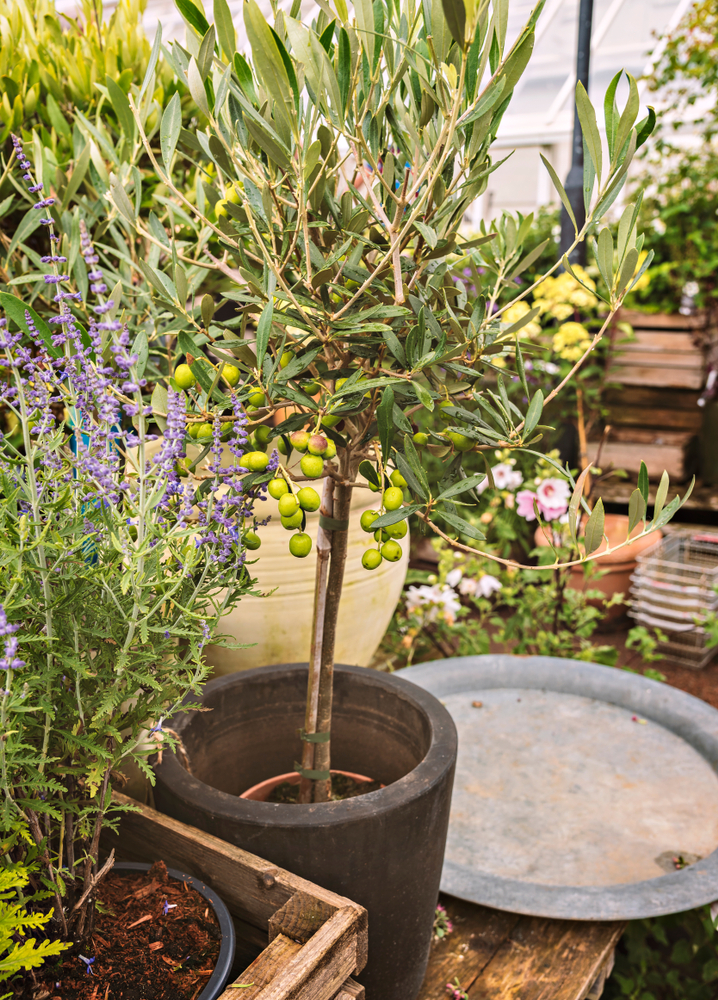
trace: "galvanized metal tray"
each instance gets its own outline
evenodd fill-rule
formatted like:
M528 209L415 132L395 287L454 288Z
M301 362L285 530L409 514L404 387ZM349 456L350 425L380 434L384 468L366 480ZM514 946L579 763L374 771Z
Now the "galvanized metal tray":
M433 693L449 710L459 731L459 752L441 891L476 903L530 915L581 920L633 919L686 910L718 899L718 712L706 703L665 684L618 669L560 658L489 655L433 661L402 670L400 675Z

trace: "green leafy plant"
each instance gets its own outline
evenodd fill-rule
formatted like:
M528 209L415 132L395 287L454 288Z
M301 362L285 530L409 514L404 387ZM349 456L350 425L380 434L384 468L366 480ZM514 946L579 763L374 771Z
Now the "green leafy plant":
M56 200L39 192L20 138L13 136L15 158L36 203L49 242L45 281L56 290L57 312L49 325L26 310L23 316L6 307L0 326L0 398L19 424L21 441L0 436L0 669L3 679L0 700L0 830L26 823L53 906L47 932L56 939L83 942L91 934L95 887L113 859L98 867L99 835L104 822L113 822L110 777L131 759L152 779L147 758L172 737L163 730L163 718L177 710L188 693L198 691L208 672L202 655L222 616L253 586L245 556L260 543L253 529L252 502L257 494L240 463L246 446L245 416L230 384L225 395L214 386L201 399L210 432L187 454L189 438L184 391L154 387L152 407L143 396L148 350L145 330L131 331L116 318L88 231L81 227L80 253L95 302L85 329L68 306L74 300L51 214ZM11 860L22 863L26 852L20 840L10 851ZM223 438L232 460L222 465Z
M636 266L644 243L636 228L639 204L625 208L616 242L607 228L600 230L596 252L608 316L561 383L548 394L529 392L518 335L525 322L505 323L501 292L530 261L522 251L531 221L507 218L475 240L492 258L493 284L474 301L454 284L450 255L472 249L457 232L466 207L484 188L493 164L490 144L530 54L541 2L508 52L502 8L453 0L422 5L358 4L352 21L343 3L324 7L312 27L298 21L299 6L267 23L253 0L244 5L252 61L239 54L226 3L216 0L213 25L191 4L180 8L191 29L187 49L173 43L168 59L194 99L200 123L191 137L184 135L175 98L163 109L160 157L145 139L141 101L128 96L147 154L177 205L200 221L204 241L215 237L223 255L204 254L216 270L234 283L230 296L241 318L239 333L214 328L211 342L180 331L175 347L173 376L210 387L212 365L230 364L237 370L237 397L248 402L257 446L276 442L283 460L271 475L266 469L267 455L258 448L247 469L268 479L286 528L298 531L288 546L295 556L307 556L312 542L304 531L304 510L322 508L317 556L317 588L300 800L329 798L331 690L335 628L346 558L347 518L352 489L376 491L377 510L366 515L364 526L377 541L362 557L367 570L400 557L407 518L413 515L446 541L461 531L477 539L483 534L461 515L464 501L485 477L462 473L468 454L499 448L533 450L543 411L599 343L611 317L643 269ZM653 115L637 125L638 93L634 80L623 112L614 103L620 73L610 86L605 108L609 157L605 164L594 111L579 85L577 103L588 150L586 181L588 222L574 237L581 241L620 194L632 156L653 129ZM173 183L172 172L189 147L216 169L222 205L213 203L214 217ZM525 413L508 399L504 375L493 359L512 353L528 399ZM431 442L447 448L443 481L430 490L420 448ZM448 418L445 433L433 439L414 430L412 414L439 408ZM122 182L113 188L112 200L138 234L152 236L127 197ZM589 520L582 558L596 550L603 536L603 511L599 503ZM575 538L583 484L556 467L576 490L570 510L571 533ZM161 299L169 304L174 294L156 270L141 268ZM679 498L653 518L651 529L675 511ZM322 479L323 496L302 484ZM476 85L487 69L491 79L480 93Z

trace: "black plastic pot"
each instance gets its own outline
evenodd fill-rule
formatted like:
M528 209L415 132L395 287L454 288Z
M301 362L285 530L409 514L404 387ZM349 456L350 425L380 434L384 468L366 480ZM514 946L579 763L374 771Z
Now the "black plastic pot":
M369 964L359 977L372 1000L414 1000L420 988L427 963L444 853L457 745L453 720L438 699L406 680L357 667L336 666L331 766L379 779L387 787L349 800L309 805L276 804L240 799L240 793L256 783L289 770L302 751L297 731L302 726L306 697L307 665L293 664L261 668L219 678L205 685L202 704L213 711L176 716L172 722L189 755L192 774L183 769L175 756L167 754L156 770L155 802L160 811L202 829L365 906L369 916Z
M196 1000L217 1000L229 979L235 952L235 932L231 916L226 906L213 890L200 880L174 869L167 868L170 877L184 882L205 898L211 906L217 919L221 934L220 950L214 970L202 991ZM151 868L151 864L135 862L114 862L113 871L124 871L130 873L146 872Z

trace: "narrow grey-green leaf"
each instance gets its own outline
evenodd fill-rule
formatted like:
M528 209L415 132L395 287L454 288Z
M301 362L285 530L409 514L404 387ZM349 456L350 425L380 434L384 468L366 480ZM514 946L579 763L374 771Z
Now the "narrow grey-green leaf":
M600 135L598 129L595 112L587 93L580 79L576 86L576 107L584 139L595 169L600 184L602 173L602 151Z
M638 478L637 485L647 507L649 500L649 479L646 465L644 461L641 461Z
M105 81L110 101L117 117L122 130L130 141L134 140L135 130L135 122L133 114L131 110L127 96L118 83L107 74Z
M436 513L458 533L465 535L476 540L485 540L485 534L483 533L472 524L460 517L443 509Z
M576 545L578 530L578 512L583 496L585 484L588 475L592 465L588 465L581 473L577 481L570 501L568 511L569 527L572 540Z
M74 166L73 171L63 195L61 212L64 212L77 192L86 175L90 160L91 147L88 142L79 157L76 161Z
M602 499L599 499L596 504L587 522L584 535L585 553L588 556L599 548L603 541L605 521L605 514Z
M449 487L437 497L437 501L442 501L461 494L475 488L483 482L486 478L485 473L478 473L461 480Z
M228 61L232 62L236 49L236 31L234 26L230 9L226 0L214 0L214 4L213 8L215 25L219 42L224 54Z
M641 520L645 520L646 509L646 505L640 490L636 488L631 494L629 501L628 510L629 523L628 526L628 536L629 538L634 529Z
M256 346L256 360L257 366L261 371L265 355L268 347L273 317L273 301L270 299L266 304L263 310L257 327Z
M528 438L531 434L538 423L542 413L543 405L543 393L539 388L536 392L531 401L526 415L523 433L524 438Z
M179 93L175 92L164 111L160 127L160 144L163 162L168 173L171 169L171 165L182 125L182 113Z
M379 436L384 464L388 462L395 430L393 419L394 397L394 392L391 386L387 386L383 391L381 401L377 409L376 413Z
M664 506L669 485L669 477L667 471L664 470L658 487L656 492L656 496L654 505L653 518L654 521L658 519Z
M549 174L562 203L564 206L574 227L576 234L578 233L578 228L573 210L565 190L556 172L553 167L541 152L540 156Z
M422 508L422 504L414 503L383 514L379 518L372 522L372 530L390 526L405 520L418 510Z
M157 28L149 61L147 67L144 79L139 93L138 104L139 105L153 78L159 55L161 49L162 37L162 25L158 20Z

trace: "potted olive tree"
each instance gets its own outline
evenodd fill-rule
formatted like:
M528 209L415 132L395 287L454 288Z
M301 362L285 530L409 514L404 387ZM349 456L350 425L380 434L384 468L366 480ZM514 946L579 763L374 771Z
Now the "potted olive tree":
M191 713L175 724L193 765L190 773L168 754L159 766L156 799L161 809L242 846L260 845L263 855L368 907L371 943L365 983L374 998L414 998L423 976L440 876L456 747L454 728L443 706L401 679L334 664L335 628L345 569L348 512L353 489L374 491L376 509L364 515L366 572L399 557L409 515L446 540L481 534L460 515L485 473L465 474L466 458L496 447L532 450L540 437L541 412L593 349L634 280L643 239L636 231L637 204L624 210L616 245L607 227L598 234L596 251L610 308L606 321L566 379L547 396L528 393L519 335L536 310L509 324L496 304L501 289L528 267L541 251L521 252L532 220L509 218L469 243L458 234L463 214L488 183L493 138L532 50L540 3L508 52L504 6L451 0L414 3L358 0L351 18L343 0L324 2L312 27L299 21L299 4L268 23L253 0L243 6L251 59L236 51L235 32L225 0L215 0L213 26L189 0L177 0L188 27L188 49L173 44L169 57L196 101L199 126L183 132L174 99L163 112L160 155L146 142L146 152L181 210L202 220L201 241L181 252L225 275L240 319L239 334L212 323L211 302L203 330L178 333L172 383L187 388L201 436L202 393L212 393L221 364L231 365L237 397L246 402L254 449L244 457L249 483L267 482L289 536L288 557L306 558L313 549L305 520L319 509L313 637L310 650L296 650L300 664L256 670L211 681L202 694L207 714ZM605 102L609 154L605 163L594 110L580 85L576 96L586 142L588 220L574 238L583 241L620 194L632 156L651 131L653 117L636 125L639 100L634 80L623 112L615 106L616 77ZM200 160L217 180L192 199L172 183L172 164L178 155ZM295 766L299 804L242 798L248 787L287 773ZM451 278L448 262L480 246L489 279L482 284L475 266L476 297ZM337 800L332 796L333 772L374 780L367 794ZM511 355L529 400L524 414L508 400L503 366ZM587 520L581 559L599 547L603 537L603 507L599 500ZM648 531L671 516L678 498L647 523L645 492L635 491L631 519ZM447 425L442 434L417 434L411 415L440 408ZM118 210L151 245L163 239L137 221L121 186L114 188ZM432 495L422 459L429 451L441 458L446 474ZM569 522L576 541L585 473L576 483L558 466L573 488ZM547 162L560 198L569 207L563 188ZM142 117L129 95L140 134ZM167 282L154 275L160 297Z

